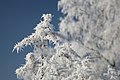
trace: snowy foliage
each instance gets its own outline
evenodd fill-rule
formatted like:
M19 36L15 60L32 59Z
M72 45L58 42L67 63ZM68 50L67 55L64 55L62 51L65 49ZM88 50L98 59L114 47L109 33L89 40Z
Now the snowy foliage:
M52 17L54 17L50 14L43 14L42 19L42 21L34 28L35 32L15 45L13 50L17 49L17 53L18 52L28 45L33 46L34 48L33 52L31 52L27 54L25 60L26 60L26 64L25 64L16 70L17 77L20 79L29 80L120 80L120 26L120 0L62 0L58 1L58 9L63 13L64 17L61 17L60 20L59 27L60 31L56 32L53 28L54 27L50 22L52 21Z

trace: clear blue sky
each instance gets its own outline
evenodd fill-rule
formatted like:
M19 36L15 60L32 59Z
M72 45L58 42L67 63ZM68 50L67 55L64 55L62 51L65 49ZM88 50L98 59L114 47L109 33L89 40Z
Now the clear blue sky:
M39 21L43 13L52 13L54 15L53 22L52 22L54 26L58 27L59 17L61 15L60 12L57 11L57 4L58 0L0 0L0 80L17 80L15 73L16 68L18 68L22 63L23 65L25 61L24 60L26 53L30 51L30 48L25 48L24 50L26 51L23 51L18 54L17 55L16 51L12 53L12 49L13 49L15 43L21 40L25 37L29 35L33 32L33 29Z

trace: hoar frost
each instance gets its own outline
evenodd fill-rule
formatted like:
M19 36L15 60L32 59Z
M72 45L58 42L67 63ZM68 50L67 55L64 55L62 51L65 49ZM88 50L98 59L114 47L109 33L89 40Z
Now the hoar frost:
M34 47L33 52L28 53L25 58L26 62L24 65L17 69L16 70L17 77L20 79L27 80L120 80L120 26L120 0L61 0L59 1L58 2L58 9L63 13L64 17L60 18L59 29L61 29L57 32L53 30L54 26L50 23L52 20L53 15L49 14L43 14L41 22L33 29L36 31L29 36L25 38L20 42L19 42L15 45L13 50L17 49L17 53L25 47L29 45Z

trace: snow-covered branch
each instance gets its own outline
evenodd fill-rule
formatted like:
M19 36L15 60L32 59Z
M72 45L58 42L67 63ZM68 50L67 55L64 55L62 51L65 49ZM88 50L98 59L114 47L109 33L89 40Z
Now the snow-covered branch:
M16 75L17 73L18 78L26 80L120 80L120 26L120 1L118 0L62 0L58 1L58 9L62 12L64 16L60 19L59 28L60 29L57 33L53 30L53 26L50 22L52 21L52 17L54 17L50 14L43 14L41 22L33 29L36 31L29 36L25 38L20 42L19 42L15 45L13 50L17 49L17 52L25 47L29 45L34 47L34 50L26 55L26 63L16 70Z

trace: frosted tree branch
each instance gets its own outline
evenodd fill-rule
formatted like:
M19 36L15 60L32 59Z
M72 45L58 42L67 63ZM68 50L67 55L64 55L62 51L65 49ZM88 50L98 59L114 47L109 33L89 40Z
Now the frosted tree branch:
M36 31L29 36L25 38L20 42L17 43L14 47L13 52L16 48L17 52L18 52L24 48L25 47L29 45L34 47L33 52L31 52L27 54L25 59L26 63L17 69L16 70L17 77L24 80L120 80L120 48L119 50L120 44L120 1L118 0L62 0L58 1L58 9L63 13L64 17L61 17L60 20L59 27L59 31L57 32L53 30L53 26L51 23L53 15L49 14L43 14L41 22L33 29Z

